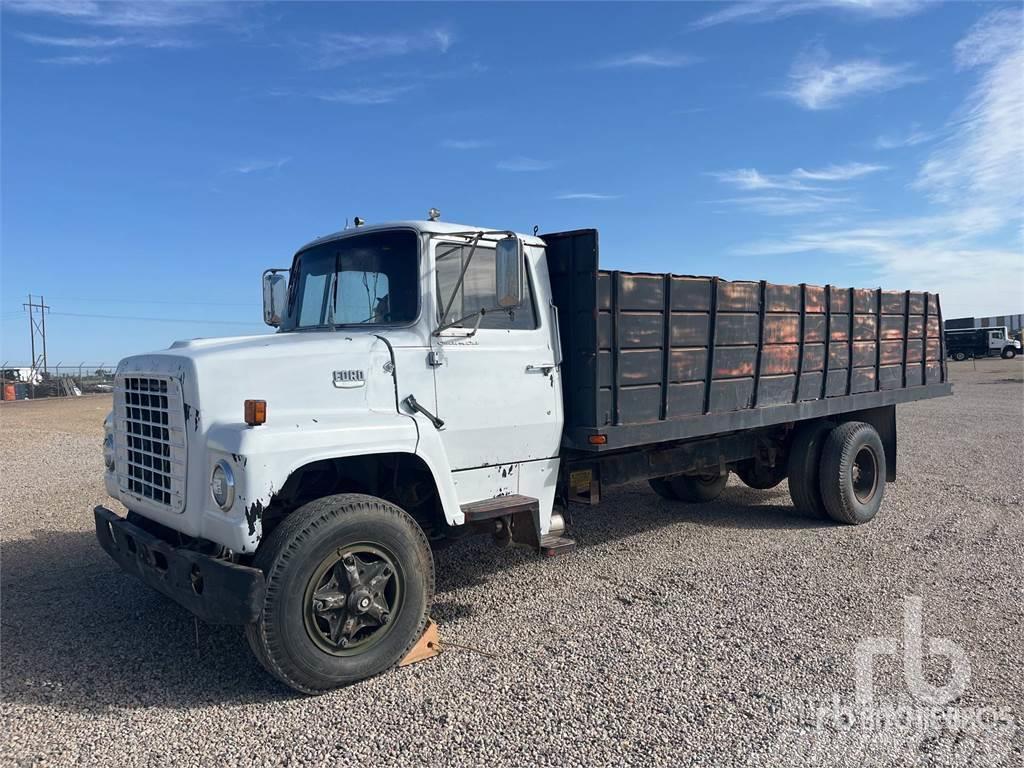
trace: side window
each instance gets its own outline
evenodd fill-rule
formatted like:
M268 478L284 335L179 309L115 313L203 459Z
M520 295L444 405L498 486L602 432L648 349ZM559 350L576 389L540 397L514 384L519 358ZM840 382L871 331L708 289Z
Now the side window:
M451 322L467 316L481 309L488 310L480 323L480 328L497 329L530 330L537 327L536 318L529 277L524 282L524 300L522 305L514 310L502 310L498 308L495 280L495 252L493 248L478 246L475 250L466 272L462 285L452 301L452 293L471 251L471 246L439 243L436 248L436 269L439 316L451 300L451 307L445 317L439 317L440 323ZM455 327L473 327L477 321L474 317Z

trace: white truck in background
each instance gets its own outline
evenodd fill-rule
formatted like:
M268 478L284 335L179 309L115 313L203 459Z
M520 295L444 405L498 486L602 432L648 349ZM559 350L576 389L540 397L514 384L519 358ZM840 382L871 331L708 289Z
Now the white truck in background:
M128 513L95 508L97 540L121 567L208 622L242 625L255 656L270 673L295 690L313 694L375 675L399 663L425 632L434 588L432 547L473 531L550 556L572 550L570 511L599 503L605 487L642 479L668 501L708 502L720 494L732 471L753 488L770 488L787 479L794 502L803 512L854 524L872 520L896 471L895 404L949 393L936 294L720 280L716 278L600 270L596 229L533 236L432 220L357 227L311 242L297 252L289 269L264 272L264 318L277 334L177 342L166 350L120 361L104 443L106 489Z

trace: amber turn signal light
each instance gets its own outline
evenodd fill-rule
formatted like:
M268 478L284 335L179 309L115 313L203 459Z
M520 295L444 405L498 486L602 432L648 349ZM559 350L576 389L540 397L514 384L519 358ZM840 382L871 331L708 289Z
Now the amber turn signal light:
M244 419L246 424L250 426L256 426L264 424L266 420L267 406L265 400L244 400Z
M588 443L592 445L603 445L607 444L607 436L602 434L588 436Z

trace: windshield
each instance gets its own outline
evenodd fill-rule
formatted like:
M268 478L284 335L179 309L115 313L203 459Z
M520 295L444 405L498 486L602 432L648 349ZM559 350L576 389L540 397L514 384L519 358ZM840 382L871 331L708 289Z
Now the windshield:
M282 330L359 325L383 325L408 324L416 319L418 308L418 239L415 231L395 230L368 233L329 242L306 249L296 256L290 275L288 311Z

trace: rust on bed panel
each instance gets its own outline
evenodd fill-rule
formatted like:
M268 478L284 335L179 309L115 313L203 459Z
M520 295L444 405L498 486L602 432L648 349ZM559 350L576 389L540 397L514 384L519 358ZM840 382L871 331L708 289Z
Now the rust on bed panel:
M718 312L759 312L759 284L755 282L733 282L722 280L717 280L717 304L716 308Z
M800 344L788 344L784 345L766 345L762 352L761 374L772 375L796 372L798 368L799 350Z
M800 287L792 285L779 285L767 283L765 287L765 299L766 303L765 311L775 313L799 313L801 305Z
M853 365L855 368L860 367L875 367L876 363L877 349L877 343L873 341L860 341L853 344Z
M677 311L695 311L705 312L709 311L711 304L711 278L700 278L680 277L672 276L672 310Z
M903 340L885 340L880 342L880 362L884 365L903 363L905 346Z
M719 379L745 377L753 377L756 358L757 346L752 344L747 346L716 346L714 353L713 379Z
M709 315L705 312L673 312L670 327L670 343L672 347L707 346L709 335ZM673 299L675 289L673 287Z
M826 310L826 293L825 288L821 286L807 285L805 299L805 313L812 314L823 315Z
M758 341L759 316L754 313L719 312L716 321L716 344L720 346L729 345L756 345Z
M876 338L878 327L878 316L873 314L854 314L854 341L872 340Z
M765 344L799 343L800 337L800 316L793 314L774 314L765 316L764 323L764 332L763 339Z
M804 332L803 337L805 342L811 343L824 341L826 336L826 317L822 314L805 314L804 321Z
M885 315L898 315L902 319L907 305L906 298L906 292L894 291L882 291L881 306L881 312Z
M804 351L803 372L813 372L822 371L824 367L825 353L825 345L822 343L805 344Z

